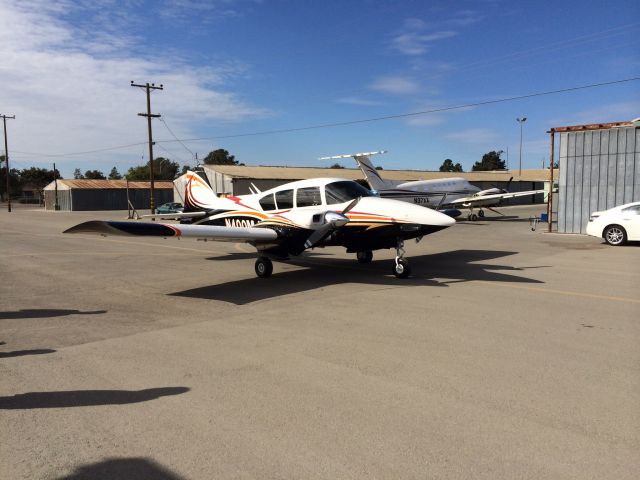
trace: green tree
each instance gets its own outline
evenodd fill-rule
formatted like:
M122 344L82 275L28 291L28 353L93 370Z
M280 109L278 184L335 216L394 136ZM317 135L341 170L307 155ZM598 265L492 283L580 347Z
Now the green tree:
M440 173L441 172L463 172L463 169L460 163L456 163L455 165L451 159L445 159L443 163L439 168Z
M376 166L375 169L378 170L383 170L383 167L381 166Z
M33 188L41 191L47 185L55 179L53 178L61 179L60 172L56 169L55 171L43 168L31 167L30 168L21 170L19 174L21 187L31 186Z
M332 165L328 168L335 169L344 169L345 167L337 163L336 163Z
M109 180L120 180L122 179L122 175L118 172L117 168L114 166L111 170L108 177Z
M472 168L473 171L481 171L502 170L506 169L505 161L500 158L503 151L499 150L500 151L491 151L483 155L482 159L474 164Z
M74 171L74 179L84 179L84 176L79 168L76 168Z
M239 162L235 160L235 156L230 154L226 149L218 149L213 151L212 151L204 158L203 163L207 165L239 165Z
M154 170L154 180L173 180L176 176L179 170L179 164L163 157L159 157L153 160ZM146 181L150 181L150 173L149 164L129 168L126 176L129 180Z
M102 171L96 170L87 170L84 175L84 178L89 179L99 179L103 180L107 178L105 176Z

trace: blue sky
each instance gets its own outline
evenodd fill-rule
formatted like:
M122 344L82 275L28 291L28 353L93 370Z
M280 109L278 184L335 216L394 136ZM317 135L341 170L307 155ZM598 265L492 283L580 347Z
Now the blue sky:
M376 161L388 169L437 169L446 157L462 164L466 171L488 150L509 150L509 166L517 168L519 141L518 117L528 117L524 127L523 168L539 168L549 154L547 129L554 126L625 120L640 117L640 82L386 121L295 132L221 139L216 137L349 121L465 104L640 76L640 3L632 0L567 2L461 1L323 1L245 0L111 1L0 0L0 112L18 117L9 121L9 152L13 167L50 166L54 160L64 176L71 176L75 168L108 171L115 165L121 172L146 160L144 144L87 154L82 152L146 142L146 122L136 114L145 110L144 92L129 86L130 81L162 83L165 89L152 95L153 110L165 121L154 120L155 155L192 165L195 151L201 157L215 148L226 148L242 162L253 165L323 166L321 156L385 149L390 152Z

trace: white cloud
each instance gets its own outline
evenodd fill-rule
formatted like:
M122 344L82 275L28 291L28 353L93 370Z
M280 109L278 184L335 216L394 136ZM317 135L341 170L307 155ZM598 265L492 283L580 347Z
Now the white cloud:
M417 82L410 78L398 76L385 76L375 79L369 86L370 89L376 91L388 94L399 95L405 95L418 93L420 90L420 86Z
M134 42L132 37L117 30L119 20L109 21L83 16L85 25L67 23L65 18L78 7L76 3L63 1L53 2L42 0L20 1L4 0L0 5L0 75L3 87L0 91L0 103L4 113L17 115L11 126L10 151L25 152L59 153L92 150L100 147L132 143L146 140L146 122L135 114L145 111L145 98L142 90L129 87L130 81L164 83L165 91L153 93L152 110L165 116L176 134L188 136L198 121L235 121L268 115L268 110L248 104L228 87L229 79L242 74L243 67L232 64L216 69L193 66L169 56L161 60L147 57L128 48ZM89 2L97 10L112 2L105 0L97 4ZM170 138L161 128L155 137ZM116 154L110 153L103 156L110 160ZM35 163L44 158L28 157ZM110 27L99 29L105 21ZM78 160L60 160L78 164ZM130 18L122 21L130 23L136 21ZM136 162L141 150L136 148Z
M440 31L428 34L424 34L416 31L410 31L399 34L392 39L391 44L392 48L406 55L421 55L428 51L433 42L455 36L457 33L450 30Z

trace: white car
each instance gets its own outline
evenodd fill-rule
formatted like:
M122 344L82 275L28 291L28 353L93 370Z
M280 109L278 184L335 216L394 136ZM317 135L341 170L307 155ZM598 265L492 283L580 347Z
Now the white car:
M628 241L640 241L640 202L633 202L604 211L592 213L589 219L586 230L587 234L598 237L603 238L608 244L616 246L625 244Z

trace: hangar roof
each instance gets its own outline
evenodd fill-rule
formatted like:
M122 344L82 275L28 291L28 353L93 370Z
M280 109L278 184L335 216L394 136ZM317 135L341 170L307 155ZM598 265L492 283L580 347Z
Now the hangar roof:
M558 127L551 128L548 133L554 132L557 133L571 132L575 131L598 130L604 130L614 128L631 127L635 126L638 127L639 119L630 121L603 123L592 124L578 125Z
M82 179L57 179L58 190L81 189L127 189L127 180L104 180ZM131 189L150 189L150 182L142 181L128 181L128 187ZM173 189L173 182L169 181L155 181L153 186L157 189ZM53 181L45 187L44 190L55 190L55 181Z
M340 169L301 167L247 166L215 165L205 165L205 168L221 174L236 178L283 180L294 180L324 177L335 177L355 180L364 178L362 172L358 169ZM381 175L385 180L406 181L435 179L455 176L464 178L470 181L507 181L513 176L515 181L547 181L549 177L549 169L533 169L531 170L522 170L522 175L518 177L518 172L509 170L503 171L453 172L444 172L409 170L382 170ZM553 176L558 176L556 171Z

